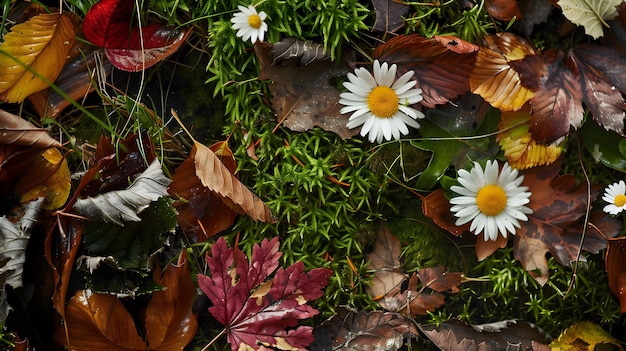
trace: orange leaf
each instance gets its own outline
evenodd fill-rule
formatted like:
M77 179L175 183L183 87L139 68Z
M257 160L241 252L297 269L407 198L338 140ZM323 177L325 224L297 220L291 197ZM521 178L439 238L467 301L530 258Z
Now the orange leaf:
M233 175L233 173L228 169L211 149L198 142L195 142L189 157L194 159L196 175L199 178L203 186L232 201L233 205L256 221L271 222L277 221L268 207L263 202L260 198L253 193Z
M518 111L534 94L531 90L521 85L519 74L508 65L510 61L521 59L529 55L535 55L535 51L526 40L509 33L504 33L500 35L492 35L485 38L488 46L480 48L476 57L476 62L470 76L470 85L472 92L481 96L493 106L502 110Z
M197 320L191 311L196 292L186 262L184 249L176 266L168 266L159 282L166 290L153 293L151 298L142 315L146 334L146 340L139 336L133 318L119 299L112 295L93 293L88 290L79 290L67 304L65 324L67 327L71 349L77 351L90 350L156 350L160 351L181 350L191 341L197 329ZM63 325L56 328L56 338L69 347Z
M39 197L46 197L43 208L49 210L61 208L68 198L71 187L70 173L66 158L55 148L51 148L44 151L41 155L43 163L35 163L32 165L41 165L37 168L29 168L25 176L18 181L18 186L26 182L25 178L29 179L35 177L42 183L27 190L21 194L21 202L25 202L37 199ZM42 177L42 173L47 174L51 174L47 177Z
M62 14L42 14L33 17L28 21L14 26L11 33L4 36L4 41L0 46L0 99L7 102L20 102L33 93L44 89L57 78L66 61L66 57L72 45L74 38L74 27L72 21L66 16Z
M440 227L455 235L460 236L470 228L470 223L460 226L455 225L456 219L450 210L451 205L446 197L443 189L439 189L432 192L422 200L422 212Z

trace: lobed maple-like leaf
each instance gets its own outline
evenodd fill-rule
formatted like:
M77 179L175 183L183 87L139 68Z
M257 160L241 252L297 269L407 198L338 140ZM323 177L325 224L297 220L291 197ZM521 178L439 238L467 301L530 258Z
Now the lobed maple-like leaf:
M299 320L306 319L316 315L318 311L305 303L322 297L324 288L332 271L324 268L317 268L305 273L303 263L299 262L285 269L278 267L280 256L278 238L266 239L253 247L250 262L239 248L228 248L225 240L222 236L211 248L211 253L206 258L209 275L198 274L198 285L214 305L208 311L226 328L228 341L233 351L245 349L259 350L266 346L283 350L304 350L313 341L312 328L307 326L297 326Z
M338 77L344 76L354 68L355 54L352 50L343 54L340 62L334 63L329 61L327 56L319 54L318 47L310 44L307 49L313 52L299 54L287 60L280 61L285 52L275 50L277 44L280 48L283 44L276 43L274 47L266 43L256 43L255 52L261 67L259 80L273 80L269 87L272 94L272 106L280 122L286 127L293 131L304 132L317 126L323 129L335 133L345 140L359 133L358 129L348 129L346 125L350 115L340 113L342 106L339 102L340 91L330 82ZM308 64L302 65L301 60L305 57L316 57L313 61L307 59ZM291 42L291 38L282 40Z
M328 350L343 351L355 350L366 351L395 351L402 347L405 339L419 338L419 333L414 322L408 317L402 314L382 311L367 311L350 312L341 307L335 315L314 330L315 340L311 347L311 351L324 351Z
M411 35L399 35L378 46L373 53L373 58L389 64L397 64L398 68L397 74L401 75L411 70L415 73L413 78L417 83L415 88L422 89L424 99L421 104L431 109L436 105L445 103L456 97L469 91L469 76L474 64L478 46L455 37L441 37L425 38L415 34Z
M0 100L7 102L21 102L31 94L47 88L58 76L66 61L66 57L74 40L74 26L69 17L63 14L42 14L33 17L27 21L13 26L10 33L6 34L0 47Z
M603 35L603 27L609 27L606 21L613 19L618 15L617 6L624 2L622 0L559 0L558 4L561 8L563 15L573 23L584 27L585 33L597 39Z
M497 35L492 35L485 37L486 46L481 46L477 54L475 64L470 77L470 86L473 93L480 95L493 106L503 111L517 111L529 100L533 97L534 93L522 85L519 74L509 65L510 61L518 60L530 55L536 55L535 51L527 41L522 38L510 33L504 33Z
M135 6L136 2L124 0L101 0L90 8L83 21L83 31L86 38L96 46L104 47L106 56L113 65L119 69L133 72L143 70L163 60L172 54L184 43L191 32L191 29L172 28L160 23L155 23L139 28L133 25L133 18L137 17Z

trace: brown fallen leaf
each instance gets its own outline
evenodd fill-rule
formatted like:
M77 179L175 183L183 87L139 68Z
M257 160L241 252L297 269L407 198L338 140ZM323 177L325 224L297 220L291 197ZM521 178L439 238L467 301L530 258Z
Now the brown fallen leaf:
M42 148L59 147L63 146L58 141L51 137L46 129L36 127L22 118L18 116L0 109L0 143L7 144L11 144L29 146L36 148Z
M74 25L67 15L55 13L36 15L26 22L12 26L12 31L4 36L4 41L0 46L0 96L0 100L7 102L21 102L29 95L48 87L50 83L55 81L66 61L66 57L74 40Z
M55 336L59 341L77 351L96 350L152 350L167 351L182 350L193 338L197 329L197 320L191 309L196 293L196 289L187 266L186 251L182 250L177 265L168 265L162 275L155 269L155 280L166 288L153 293L150 301L140 314L142 317L137 321L143 323L141 327L145 332L145 339L138 334L134 319L124 306L121 300L112 295L94 293L88 290L79 290L67 304L65 324L57 326ZM66 339L66 328L69 337Z
M337 310L337 314L314 329L315 342L311 345L311 351L333 350L338 351L358 350L363 351L394 351L402 347L406 339L419 338L419 333L413 321L406 316L398 313L375 311L368 312L364 311L350 312L342 308Z
M343 53L340 63L335 63L321 57L314 60L306 65L299 65L299 59L294 58L284 61L279 65L272 65L276 58L272 53L273 47L269 44L256 42L255 51L261 67L259 80L273 80L270 84L270 91L272 95L272 105L280 122L286 127L293 131L304 132L317 126L325 130L335 133L345 140L359 133L358 129L348 129L346 125L350 115L342 115L340 111L342 107L339 103L340 92L331 83L332 79L344 76L354 69L355 55L354 51Z
M369 262L369 269L376 270L371 278L372 284L366 287L366 290L373 299L379 299L385 296L394 290L400 291L399 286L409 276L402 270L399 258L402 252L400 241L389 230L385 224L381 224L378 233L378 237L373 251L365 256Z
M626 313L626 237L624 236L614 238L610 238L609 241L605 258L605 268L608 275L608 284L612 292L619 301L621 313Z
M418 328L438 347L442 350L451 351L495 351L504 350L513 345L521 350L535 351L544 350L549 340L542 330L528 322L520 320L507 320L491 323L479 325L470 325L457 320L451 320L436 327L432 325L418 325Z
M402 17L406 15L409 9L408 5L398 0L371 0L376 14L376 19L372 30L382 32L396 32L404 26L404 20Z

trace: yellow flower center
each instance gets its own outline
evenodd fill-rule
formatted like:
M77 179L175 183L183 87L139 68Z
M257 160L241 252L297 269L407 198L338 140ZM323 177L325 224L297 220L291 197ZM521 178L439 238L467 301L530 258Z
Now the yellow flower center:
M394 90L389 87L383 86L378 86L369 93L367 100L369 110L377 117L382 118L390 118L399 110L399 99Z
M258 15L254 14L248 17L248 22L249 26L256 29L260 28L262 24L262 20L261 19Z
M486 185L478 191L476 198L476 202L478 207L480 211L486 215L491 216L495 216L505 210L507 203L507 196L504 190L500 186L496 185Z
M620 194L616 196L614 200L614 205L618 207L624 206L626 203L626 195Z

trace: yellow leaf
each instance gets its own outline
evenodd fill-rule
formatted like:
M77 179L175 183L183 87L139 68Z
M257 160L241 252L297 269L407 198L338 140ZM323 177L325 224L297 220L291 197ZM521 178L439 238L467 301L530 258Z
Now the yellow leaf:
M593 351L600 344L611 344L618 350L623 351L623 349L619 342L608 333L602 329L599 325L589 322L584 321L575 324L568 328L560 335L558 339L549 345L553 351Z
M67 161L59 151L55 148L51 148L44 151L41 156L42 156L44 163L35 163L46 169L31 169L36 174L45 174L51 171L52 175L46 178L38 185L30 189L21 195L21 202L27 202L41 197L45 197L43 208L48 210L57 209L64 205L69 195L71 187L70 172L68 166Z
M503 112L501 115L501 121L499 127L500 131L497 137L500 146L511 167L519 169L525 169L553 163L558 159L562 151L562 143L542 144L536 142L529 131L529 121L531 117L528 107L524 109L516 112Z
M47 82L52 82L56 79L64 65L74 39L74 27L72 21L66 16L62 14L42 14L33 17L26 22L14 26L11 32L4 36L4 41L0 46L0 100L8 102L21 102L29 95L49 87Z

